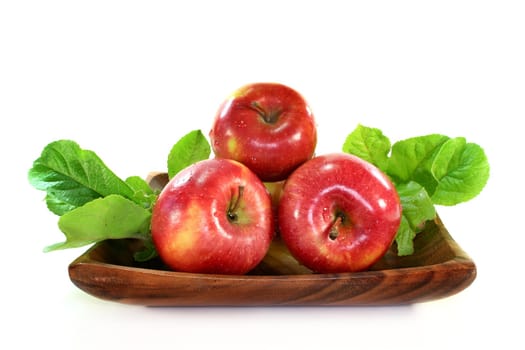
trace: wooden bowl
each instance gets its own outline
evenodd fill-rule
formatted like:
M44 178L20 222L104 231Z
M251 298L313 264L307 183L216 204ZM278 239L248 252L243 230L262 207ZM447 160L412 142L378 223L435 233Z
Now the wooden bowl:
M454 241L439 218L429 223L415 239L415 254L398 258L394 247L368 271L354 273L316 274L299 264L289 253L285 246L279 239L275 239L265 259L247 275L198 274L170 271L158 258L141 264L133 260L133 253L142 248L139 240L107 240L94 245L69 265L69 274L73 283L83 291L98 298L125 303L152 306L259 306L282 305L394 305L423 302L448 297L461 291L470 285L476 277L476 266L466 253ZM156 174L148 178L153 187L161 188L167 181L165 174Z

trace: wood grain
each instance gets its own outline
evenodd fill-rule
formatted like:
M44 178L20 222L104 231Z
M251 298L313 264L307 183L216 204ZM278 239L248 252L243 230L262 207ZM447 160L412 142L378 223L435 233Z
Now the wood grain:
M452 238L440 219L429 222L423 232L418 235L415 241L415 254L398 258L394 246L383 258L368 271L355 273L325 274L315 274L301 265L291 256L283 243L276 238L265 258L250 274L239 276L197 274L169 271L159 259L139 264L133 260L133 253L141 248L141 242L136 240L110 240L98 243L75 260L69 266L69 274L73 283L88 294L102 299L125 303L152 306L261 306L284 305L393 305L417 303L443 298L456 294L470 285L476 277L476 265ZM162 187L167 180L164 174L156 174L147 179L152 183Z

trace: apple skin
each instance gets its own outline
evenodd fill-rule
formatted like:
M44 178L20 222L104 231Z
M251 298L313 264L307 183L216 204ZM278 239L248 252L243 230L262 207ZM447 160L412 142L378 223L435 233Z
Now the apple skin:
M274 225L270 195L258 177L244 165L236 161L224 159L208 159L194 164L175 175L160 193L152 212L151 229L153 242L160 257L167 266L176 271L219 274L245 274L255 267L264 257L268 250L274 235Z
M280 202L278 215L280 235L294 257L305 266L316 272L323 273L352 272L366 270L383 256L392 244L400 224L402 210L399 197L394 186L386 175L373 165L355 156L343 153L335 153L315 157L304 164L291 174L284 186Z
M222 103L215 117L209 134L212 148L216 157L236 160L246 165L260 177L264 182L273 182L286 179L290 173L307 160L313 156L317 142L317 132L314 118L308 105L302 95L286 85L275 83L252 83L239 88Z

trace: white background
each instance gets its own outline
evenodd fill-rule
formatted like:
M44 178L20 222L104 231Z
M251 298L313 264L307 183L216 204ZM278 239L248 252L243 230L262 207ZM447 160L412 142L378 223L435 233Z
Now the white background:
M90 349L198 348L203 345L216 348L352 347L406 349L449 349L468 347L522 348L523 286L523 128L518 123L525 115L525 12L519 1L251 1L1 1L0 8L0 131L2 247L1 252L1 297L2 343L21 348L38 345L47 348ZM103 301L81 292L69 280L66 266L86 249L42 253L43 246L63 240L55 216L47 211L42 194L29 186L26 173L47 143L64 137L96 152L121 178L166 169L166 157L172 145L187 131L199 128L207 133L215 112L222 99L238 86L257 81L277 81L294 87L307 98L316 117L319 131L318 153L339 150L345 137L359 123L380 128L393 140L435 132L464 137L485 147L491 166L491 179L482 194L472 201L452 208L438 209L450 233L477 264L479 274L471 286L455 296L433 302L399 307L299 308L150 308Z

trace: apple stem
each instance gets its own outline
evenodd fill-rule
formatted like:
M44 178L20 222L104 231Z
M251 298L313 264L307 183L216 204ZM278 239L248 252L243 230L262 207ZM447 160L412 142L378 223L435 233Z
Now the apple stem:
M338 236L339 235L339 231L338 229L344 220L344 215L342 214L336 214L336 216L331 225L329 228L329 237L331 240L335 240Z
M271 124L275 123L282 112L280 110L274 111L276 112L267 113L257 101L255 101L251 103L251 108L256 111L259 115L266 123Z
M236 195L232 193L232 200L228 209L227 213L228 219L232 222L236 221L237 220L237 216L236 211L239 207L244 190L244 186L239 185L237 195Z

